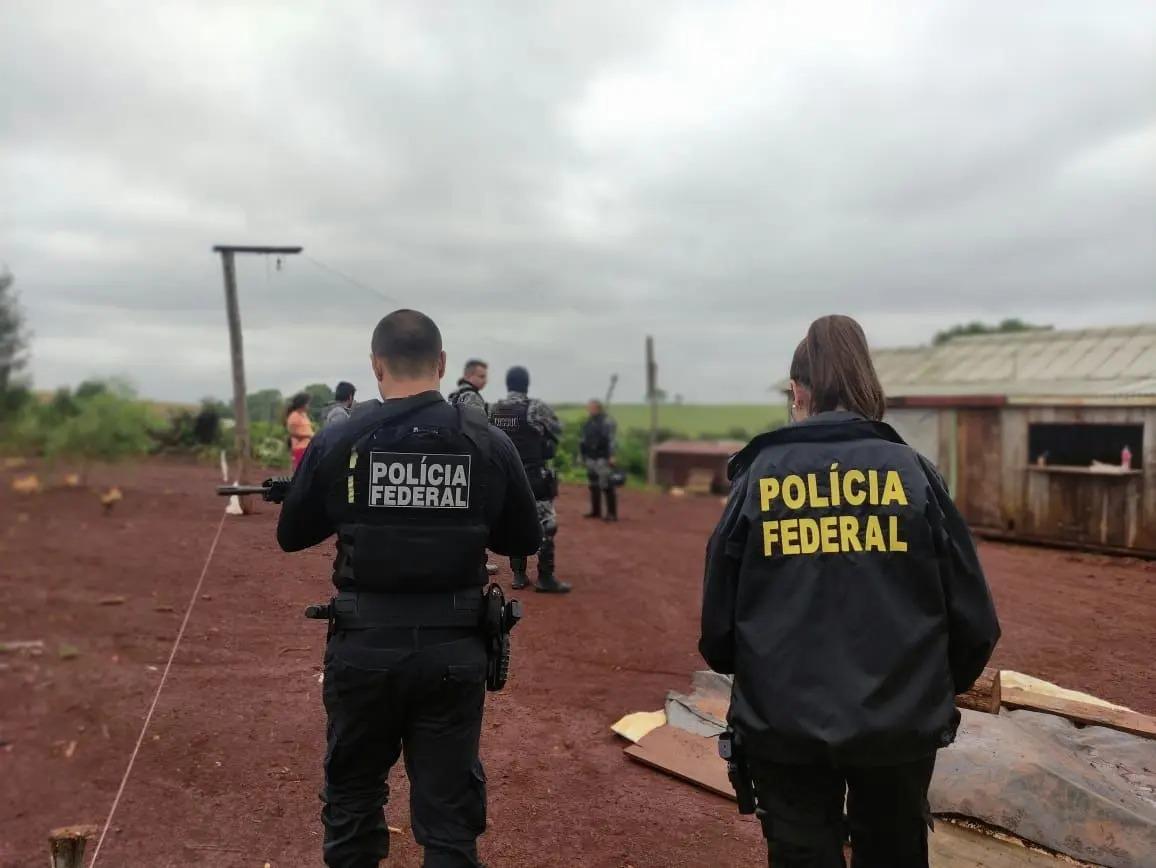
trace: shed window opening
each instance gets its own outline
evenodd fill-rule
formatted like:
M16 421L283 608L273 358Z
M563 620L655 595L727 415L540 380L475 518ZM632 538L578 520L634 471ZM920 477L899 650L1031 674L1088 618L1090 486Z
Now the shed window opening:
M1143 424L1067 424L1039 423L1029 425L1029 459L1031 463L1040 466L1096 468L1097 467L1142 470L1144 428Z

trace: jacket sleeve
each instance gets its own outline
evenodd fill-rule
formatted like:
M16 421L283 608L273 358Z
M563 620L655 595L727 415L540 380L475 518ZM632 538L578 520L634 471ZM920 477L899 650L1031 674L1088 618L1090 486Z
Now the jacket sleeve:
M734 674L735 641L734 628L739 566L749 527L749 520L742 514L746 498L746 473L734 480L725 510L707 545L704 579L699 650L702 657L714 671L725 674Z
M949 660L956 695L965 691L973 685L990 659L1001 633L991 593L982 569L971 533L949 494L945 483L929 462L921 459L930 489L928 519L933 531L947 611L949 635Z
M537 505L523 466L512 443L506 435L495 428L491 428L495 465L505 478L505 495L496 519L491 527L488 548L500 555L515 557L524 557L532 555L538 551L542 540L542 529L538 518Z
M277 525L277 541L284 552L300 551L320 543L334 533L335 529L324 505L324 487L317 476L323 456L321 441L325 439L320 436L311 441L295 474L288 493L283 503Z

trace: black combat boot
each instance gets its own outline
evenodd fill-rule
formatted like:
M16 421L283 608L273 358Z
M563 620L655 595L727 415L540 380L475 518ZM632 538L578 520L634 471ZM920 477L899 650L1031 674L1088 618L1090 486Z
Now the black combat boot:
M602 512L601 491L599 487L595 485L589 486L591 506L591 510L582 517L586 518L602 518Z
M532 583L528 575L528 559L524 557L510 557L510 565L514 575L511 587L515 590L523 589L530 586Z
M605 493L607 506L605 520L608 522L618 522L617 507L617 493L615 487L612 485L607 488Z
M559 581L554 574L555 562L555 552L553 535L549 534L544 538L542 546L538 554L538 581L534 591L545 593L555 593L562 594L570 592L571 586L567 583Z

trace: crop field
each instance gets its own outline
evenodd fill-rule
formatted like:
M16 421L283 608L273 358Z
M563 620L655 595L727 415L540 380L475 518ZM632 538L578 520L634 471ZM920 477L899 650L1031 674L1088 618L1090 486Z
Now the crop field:
M743 432L749 437L787 422L785 403L761 404L661 404L658 409L658 427L682 437L697 438L708 435L726 437ZM635 429L648 429L650 424L649 407L645 404L613 404L609 413L616 419L620 433ZM556 406L560 419L569 424L579 424L587 416L584 405L565 404Z

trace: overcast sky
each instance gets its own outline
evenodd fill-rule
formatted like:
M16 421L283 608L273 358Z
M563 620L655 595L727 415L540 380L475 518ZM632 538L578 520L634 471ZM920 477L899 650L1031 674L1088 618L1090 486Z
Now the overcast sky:
M441 324L453 369L469 355L531 368L534 392L553 400L584 399L620 373L619 399L642 398L644 335L655 335L662 387L694 401L762 401L813 316L836 311L858 316L877 346L918 343L957 321L1015 316L1065 327L1156 320L1156 5L1151 0L889 3L656 2L260 3L0 1L0 257L14 273L35 335L31 372L39 388L119 373L153 398L190 399L229 393L228 344L216 243L301 244L310 258L242 261L239 273L250 390L350 378L369 394L368 339L376 320L397 305L423 309ZM359 289L317 263L357 278Z

